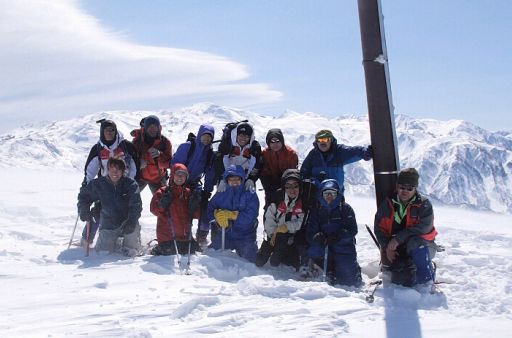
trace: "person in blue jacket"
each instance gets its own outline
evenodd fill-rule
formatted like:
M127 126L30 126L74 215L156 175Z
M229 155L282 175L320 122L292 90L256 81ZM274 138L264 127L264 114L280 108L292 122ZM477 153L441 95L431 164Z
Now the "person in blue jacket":
M223 178L226 184L226 190L222 192L218 192L213 196L208 205L208 217L213 227L217 227L217 235L213 237L210 247L217 250L221 249L222 243L221 229L225 229L225 249L235 250L238 255L253 263L256 261L257 248L256 237L258 223L259 201L258 197L255 191L251 190L246 190L244 183L246 174L242 166L230 165L224 173Z
M313 208L310 215L309 222L306 232L306 238L310 245L308 252L309 257L320 267L324 267L324 258L326 246L328 250L327 274L331 277L330 283L334 284L339 284L353 286L360 286L362 282L360 266L357 261L357 255L355 246L356 242L355 237L358 231L354 212L350 205L346 203L341 189L337 181L333 179L326 179L320 183L320 192L317 207Z
M180 144L171 161L171 167L175 164L179 163L183 164L188 168L189 174L189 178L187 182L187 187L201 194L200 213L199 225L196 234L197 241L201 244L205 244L210 227L207 216L207 204L216 181L215 173L215 169L213 165L214 158L212 144L215 134L215 130L213 126L209 124L202 124L199 128L196 138L190 138L184 143Z
M373 156L372 145L366 147L358 146L349 146L342 144L338 144L336 139L330 130L320 130L315 136L314 148L307 155L302 164L300 171L303 178L312 180L317 188L322 180L330 178L336 180L339 184L342 190L344 190L344 165L346 165L363 159L368 162Z

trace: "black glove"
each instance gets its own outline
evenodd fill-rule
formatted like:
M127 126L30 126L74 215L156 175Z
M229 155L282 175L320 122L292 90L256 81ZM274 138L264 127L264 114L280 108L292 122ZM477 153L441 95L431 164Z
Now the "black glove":
M373 149L372 145L368 145L364 153L363 158L366 162L367 161L373 158Z
M80 220L86 222L91 220L91 212L88 210L84 210L80 212Z
M340 239L338 235L336 234L329 234L326 239L328 245L332 245L337 243L339 240Z
M208 205L209 199L211 196L211 192L205 191L203 190L201 193L201 200L200 204L201 210L206 210Z
M163 193L160 199L158 204L161 209L167 210L171 204L172 198L171 190L167 190L164 194Z
M136 227L137 223L138 222L134 222L129 219L124 220L121 225L123 234L127 235L133 233Z
M318 244L325 244L326 240L326 236L325 235L323 232L319 232L315 234L312 239L314 240L312 241Z
M191 196L189 200L189 204L188 205L190 213L193 215L200 206L201 200L201 195L200 193L196 191Z

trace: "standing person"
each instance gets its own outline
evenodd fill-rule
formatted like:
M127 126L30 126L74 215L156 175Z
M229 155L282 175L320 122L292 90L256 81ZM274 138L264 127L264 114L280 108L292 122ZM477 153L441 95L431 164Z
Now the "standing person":
M148 185L153 195L161 186L166 186L168 175L167 171L172 155L172 144L165 136L161 135L161 127L159 117L151 115L144 118L141 122L141 128L132 131L133 140L132 142L136 149L140 163L140 170L137 179L141 191Z
M196 235L197 241L201 244L206 244L209 228L209 224L207 214L207 207L209 199L215 183L215 170L213 164L213 149L212 144L215 134L215 130L213 126L209 124L202 124L199 128L197 135L192 135L187 142L180 144L171 161L171 165L178 163L186 165L189 171L189 177L187 181L187 186L193 190L197 191L201 194L200 213L201 214Z
M184 254L188 252L189 241L191 241L191 253L194 253L198 248L197 244L193 239L191 235L191 225L192 219L199 206L200 196L186 186L186 182L189 177L189 173L186 166L180 163L172 165L171 174L168 186L161 188L153 195L150 206L150 210L157 218L156 232L158 245L153 248L151 252L152 255L172 255L176 254L175 247L173 241L176 241L176 245L180 254Z
M244 186L245 176L245 170L240 166L231 165L226 169L223 178L227 188L222 192L217 191L208 204L208 217L213 227L217 228L219 233L223 228L225 232L225 236L224 249L235 250L238 255L253 263L256 261L257 246L256 239L256 234L258 222L257 217L258 217L259 203L258 196L254 190L246 190ZM222 248L223 235L217 234L212 239L211 247L217 250Z
M248 122L241 122L237 126L231 130L230 141L226 148L222 143L219 147L220 163L219 167L222 167L222 172L217 172L217 176L221 178L226 168L232 165L241 166L244 171L244 185L247 190L255 190L255 184L258 178L261 167L261 146L255 138L253 128ZM222 192L226 187L226 182L221 179L216 190Z
M92 218L90 207L93 202L99 200L102 206L101 211L101 223L99 229L99 236L95 248L97 251L104 250L111 252L115 250L116 243L118 238L123 238L122 247L124 255L133 256L139 254L141 248L140 241L140 226L138 222L141 215L142 207L139 188L136 181L123 175L126 168L123 160L116 158L110 158L107 163L108 175L94 179L82 188L78 196L78 208L81 221L90 222Z
M355 246L356 242L355 237L358 231L354 212L350 205L346 203L343 195L343 191L336 180L332 179L326 179L320 183L320 193L317 207L312 209L307 230L306 237L310 245L308 252L310 258L319 266L324 266L325 251L328 250L327 269L325 272L329 277L332 284L339 284L351 286L358 286L362 284L361 270L357 260L357 254Z
M344 189L344 165L346 165L363 159L367 161L371 159L373 155L371 144L366 147L358 146L350 147L343 144L338 144L336 139L330 130L320 130L315 136L314 148L307 155L303 162L300 170L303 178L312 180L318 188L321 181L328 178L336 180L343 191Z
M131 142L124 139L123 135L117 130L117 125L111 120L103 119L96 122L100 124L100 138L96 144L91 149L87 158L84 171L85 174L82 186L86 185L95 178L108 175L107 162L112 157L123 159L127 168L125 175L130 178L134 179L137 173L138 160L135 148ZM93 243L100 221L101 204L97 200L92 209L92 218L90 223L89 244ZM87 235L87 227L85 226L82 233L81 242L81 246L85 246Z
M415 168L406 168L399 173L395 193L381 203L375 216L374 230L381 249L382 267L391 270L391 279L393 283L409 286L418 284L431 283L435 280L435 270L432 263L436 250L435 239L437 232L433 224L434 215L432 205L428 199L420 195L417 190L419 178L419 174Z
M276 191L281 187L281 181L283 173L288 169L296 169L298 165L298 156L295 150L286 144L284 138L282 131L278 128L274 128L269 130L266 137L267 148L262 151L262 168L260 177L265 193L265 205L269 205L271 194Z
M281 183L281 188L274 192L268 207L265 212L264 219L264 224L265 232L268 238L263 241L258 253L256 260L256 266L263 266L270 259L270 265L277 266L282 263L293 266L298 269L300 264L299 253L294 242L294 235L301 229L304 219L304 210L302 205L300 173L298 169L286 169L282 176Z

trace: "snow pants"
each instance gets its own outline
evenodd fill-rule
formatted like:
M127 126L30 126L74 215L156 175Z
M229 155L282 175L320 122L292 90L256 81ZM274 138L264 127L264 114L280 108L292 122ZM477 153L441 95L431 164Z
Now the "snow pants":
M241 257L247 260L252 263L255 263L258 249L257 244L255 239L233 239L226 235L225 240L225 249L230 250L234 250ZM210 247L216 250L221 249L222 245L222 238L220 230L217 235L213 237Z
M97 251L106 250L104 251L114 252L116 247L117 239L121 237L123 238L122 244L122 248L123 252L127 252L133 250L140 251L141 248L140 235L141 228L139 223L136 227L132 233L123 235L121 226L115 229L99 229L99 236L95 248Z

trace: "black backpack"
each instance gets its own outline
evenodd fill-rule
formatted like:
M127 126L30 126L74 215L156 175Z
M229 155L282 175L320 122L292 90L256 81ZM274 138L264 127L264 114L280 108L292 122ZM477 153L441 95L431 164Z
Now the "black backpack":
M233 122L227 123L223 129L221 140L213 142L220 142L219 146L218 147L218 153L225 155L230 154L232 150L232 146L231 135L233 129L237 127L238 127L239 124L248 122L248 120L242 120L244 121Z

